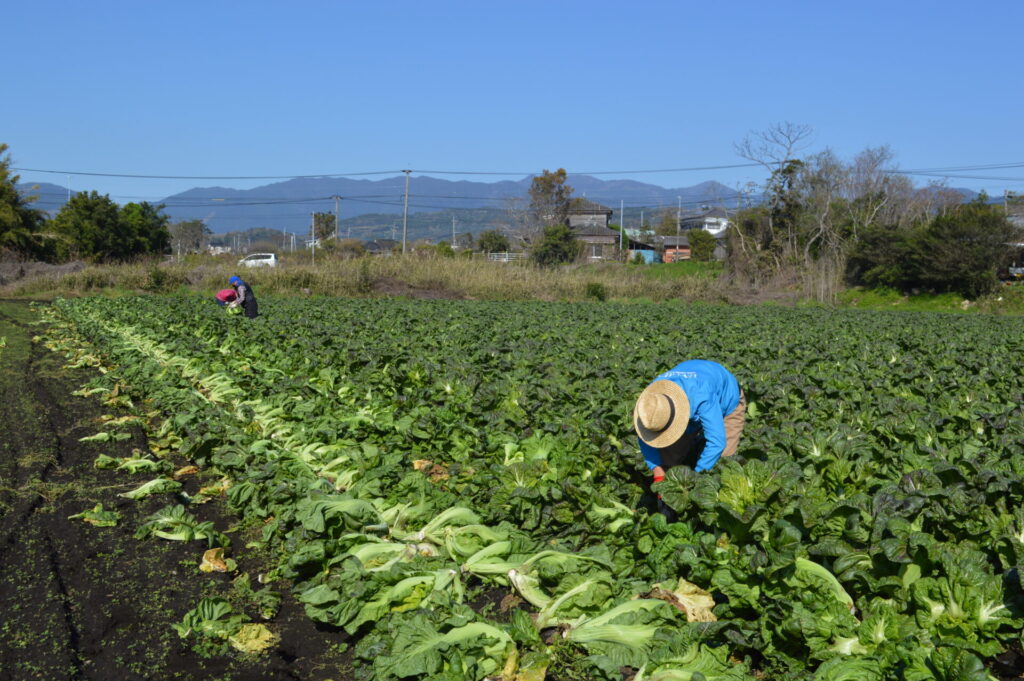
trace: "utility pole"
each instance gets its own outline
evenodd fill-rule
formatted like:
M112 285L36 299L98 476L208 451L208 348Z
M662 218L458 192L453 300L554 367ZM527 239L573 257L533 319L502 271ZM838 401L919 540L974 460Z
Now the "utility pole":
M311 235L312 259L312 265L315 266L316 237L315 230L315 213L311 213L311 227L310 231Z
M620 223L621 221L620 230L620 252L624 251L623 250L623 245L625 228L624 207L624 200L620 200Z
M407 228L408 208L409 186L409 177L412 170L405 170L401 171L405 174L405 187L403 209L402 254L405 255L407 248Z
M451 244L453 248L455 247L456 233L456 219L453 213L452 218L452 240Z
M340 240L339 213L339 202L341 197L334 195L333 197L335 201L335 219L336 237L336 241Z
M681 196L677 196L677 231L676 235L678 240L680 233L681 223ZM678 241L677 242L677 249L678 247Z

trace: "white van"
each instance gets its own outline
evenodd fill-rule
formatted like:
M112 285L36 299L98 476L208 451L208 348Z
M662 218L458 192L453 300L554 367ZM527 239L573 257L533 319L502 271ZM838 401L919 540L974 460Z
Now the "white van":
M238 261L238 265L249 267L277 267L277 258L275 253L256 253L249 255Z

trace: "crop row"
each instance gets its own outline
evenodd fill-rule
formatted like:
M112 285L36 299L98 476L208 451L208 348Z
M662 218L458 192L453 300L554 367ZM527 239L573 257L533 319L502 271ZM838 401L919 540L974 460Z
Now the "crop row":
M242 518L261 527L262 543L278 558L269 580L288 585L310 615L358 637L357 653L377 678L580 675L618 680L623 666L638 670L637 679L712 678L932 678L939 667L977 665L1019 641L1022 608L1019 568L1024 549L1021 377L1021 323L1007 319L745 308L373 301L277 301L259 321L230 318L199 298L67 301L56 307L62 342L103 348L106 389L125 384L167 418L152 440L192 459ZM633 398L652 376L687 356L717 359L738 375L752 406L740 456L703 475L675 468L657 490L688 521L670 524L654 513L629 421ZM524 605L496 614L468 607L483 590L513 593ZM187 524L188 497L174 521Z

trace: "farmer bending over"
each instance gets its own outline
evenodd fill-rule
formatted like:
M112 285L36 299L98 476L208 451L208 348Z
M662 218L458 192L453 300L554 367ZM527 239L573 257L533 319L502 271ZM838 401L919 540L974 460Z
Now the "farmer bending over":
M744 425L746 404L744 395L735 377L720 364L707 360L689 360L660 375L640 393L634 411L634 426L640 441L640 447L655 482L663 480L667 469L677 465L687 465L697 472L709 471L722 456L731 456L736 453Z
M242 307L247 318L256 318L258 315L257 300L251 286L242 280L237 276L232 276L229 280L237 295L236 299L229 304L230 307Z
M238 297L233 288L221 289L215 296L215 299L218 305L222 306L222 307L235 300Z

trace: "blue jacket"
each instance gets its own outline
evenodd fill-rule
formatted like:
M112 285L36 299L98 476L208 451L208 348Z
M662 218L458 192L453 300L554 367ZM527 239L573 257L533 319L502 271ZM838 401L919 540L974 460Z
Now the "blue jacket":
M687 360L657 377L655 381L665 379L675 382L683 389L689 399L690 415L687 433L702 426L704 433L705 445L695 467L695 471L702 472L709 470L717 463L726 445L724 417L736 409L740 402L740 388L735 377L720 364L707 360ZM652 469L663 464L660 450L640 441L640 447L648 467Z

